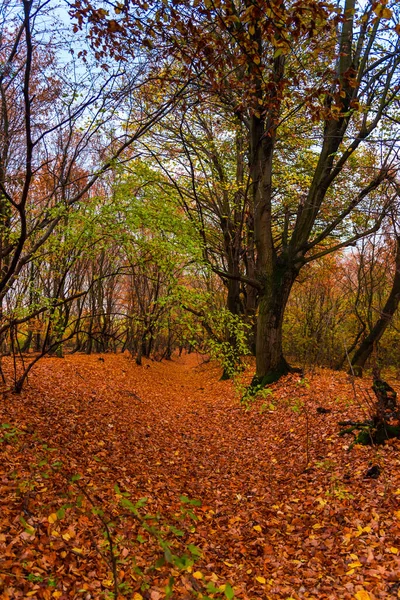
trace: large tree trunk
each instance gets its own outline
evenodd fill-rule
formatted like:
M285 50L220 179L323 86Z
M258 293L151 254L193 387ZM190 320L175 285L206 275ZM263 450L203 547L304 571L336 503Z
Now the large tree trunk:
M395 267L396 269L390 294L387 300L380 317L366 338L361 343L354 355L351 362L352 370L356 376L361 376L365 365L368 359L371 355L375 345L379 342L397 309L400 301L400 237L397 237L396 244L396 250Z
M272 275L266 283L263 293L260 297L258 308L257 333L256 372L252 385L265 386L275 381L284 374L292 370L283 356L282 341L282 328L285 309L295 277L289 268L283 269L276 266Z

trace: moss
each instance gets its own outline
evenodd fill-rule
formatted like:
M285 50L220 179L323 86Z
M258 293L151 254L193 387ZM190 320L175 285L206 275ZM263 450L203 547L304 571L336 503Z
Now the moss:
M386 440L400 437L400 426L391 425L383 423L375 427L367 427L361 430L352 445L358 444L363 445L372 445L374 444L379 445L383 444Z
M387 424L381 424L376 430L373 436L374 440L376 444L382 444L388 439L396 438L400 436L400 426L389 425Z
M373 435L371 435L371 430L369 429L362 429L364 430L360 431L358 435L352 445L358 444L363 445L372 445L373 441Z

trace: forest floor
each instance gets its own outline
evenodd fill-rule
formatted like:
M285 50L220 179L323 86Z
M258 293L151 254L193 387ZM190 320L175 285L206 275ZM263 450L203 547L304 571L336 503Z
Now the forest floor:
M379 447L349 447L353 436L338 437L339 420L365 418L372 398L369 380L353 382L346 374L318 370L301 380L292 374L271 387L271 393L247 410L241 406L230 381L219 381L220 369L193 354L160 363L147 361L140 367L126 355L72 355L63 359L45 358L34 367L25 390L19 395L4 391L0 405L0 600L34 598L52 600L112 598L118 585L118 598L161 600L198 598L279 599L367 599L400 597L400 442L396 440ZM365 476L372 465L380 466L377 479ZM321 415L318 406L330 411Z

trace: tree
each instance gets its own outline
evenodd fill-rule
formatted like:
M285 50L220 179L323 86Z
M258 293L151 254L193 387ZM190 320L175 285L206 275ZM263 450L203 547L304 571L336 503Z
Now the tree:
M382 337L391 321L399 305L400 299L400 236L397 232L395 235L395 243L394 272L391 289L377 320L376 320L368 334L362 340L356 349L351 360L351 369L356 375L360 376L367 361L372 354L374 349Z
M11 329L41 315L49 309L48 294L39 308L37 292L24 308L7 314L7 306L13 298L20 278L37 278L37 268L44 246L67 226L70 213L85 205L94 193L97 182L109 171L132 156L134 143L164 115L174 107L185 86L176 86L167 97L157 98L146 97L144 89L149 83L149 57L142 53L141 60L129 65L99 63L87 45L84 37L75 32L74 43L79 39L79 54L73 44L65 41L72 32L72 25L66 18L60 28L60 15L54 5L34 0L26 0L19 5L4 0L1 10L0 27L0 263L0 329L3 339ZM65 279L67 272L52 281L53 318L61 311L53 306L63 303L63 317L59 321L59 336L62 340L61 323L65 328L68 321L69 300L65 293ZM48 33L49 28L55 30L51 37Z
M15 26L5 34L0 51L3 58L3 67L0 75L1 117L0 187L2 198L2 277L0 281L0 293L3 298L19 273L49 236L69 208L85 198L98 179L125 156L127 149L175 103L176 95L148 108L147 113L135 105L131 87L144 85L143 64L135 70L108 67L104 70L90 63L86 50L86 64L75 57L73 49L61 46L61 40L47 41L44 51L39 37L45 36L46 18L58 18L46 5L25 0L21 11L5 3L2 18ZM70 51L72 58L68 64L61 63L60 50L66 55Z
M156 164L166 174L165 183L177 191L183 210L200 234L203 251L203 259L222 280L227 290L226 307L235 316L243 317L250 325L249 347L253 349L255 342L254 330L256 302L256 293L253 287L246 284L245 278L254 272L254 245L251 241L253 233L249 232L248 207L248 176L244 144L245 128L239 119L219 106L202 105L197 99L181 108L179 122L176 117L163 119L146 137L145 147ZM235 335L227 333L233 348Z
M259 294L258 311L255 385L263 385L290 370L282 352L282 325L286 306L293 284L304 264L351 244L379 229L390 205L396 169L397 149L392 136L386 136L388 123L395 129L398 123L395 110L399 87L399 8L396 3L346 0L337 8L320 0L235 2L208 0L195 6L178 0L172 4L152 3L150 11L133 2L116 8L126 23L136 23L139 14L146 18L152 33L146 38L149 44L164 49L164 61L189 68L196 79L192 85L203 102L209 97L234 111L247 129L246 141L250 182L250 212L253 220L256 261L252 284ZM285 137L300 134L313 141L310 171L288 194L278 192L277 158ZM379 163L371 172L356 162L366 142L380 143L381 155ZM99 19L99 11L90 2L85 5L92 18ZM107 36L112 15L104 15ZM227 273L225 277L243 279L242 274ZM302 144L297 151L298 160L305 153ZM134 27L127 25L129 35L135 35ZM97 33L102 36L96 20Z

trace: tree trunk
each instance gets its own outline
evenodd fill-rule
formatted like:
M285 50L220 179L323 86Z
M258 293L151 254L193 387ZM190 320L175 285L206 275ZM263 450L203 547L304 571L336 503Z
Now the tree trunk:
M292 371L283 355L282 342L282 332L283 320L286 306L296 275L287 267L283 268L275 267L272 275L265 284L264 291L260 297L258 308L256 350L256 373L252 384L263 387L277 380L284 374Z
M227 300L227 308L232 314L237 315L242 315L242 309L240 299L240 282L237 280L228 280L227 285L228 289Z
M363 369L375 346L379 342L397 309L400 301L400 237L397 237L396 244L396 250L395 267L396 269L390 294L387 300L380 317L366 338L361 343L354 355L351 362L352 370L356 376L362 376Z

